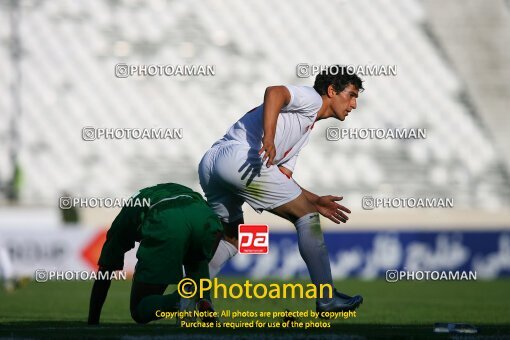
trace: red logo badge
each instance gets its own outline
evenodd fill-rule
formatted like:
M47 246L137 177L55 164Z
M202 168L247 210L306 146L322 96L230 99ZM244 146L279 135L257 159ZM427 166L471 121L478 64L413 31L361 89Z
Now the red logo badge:
M239 252L242 254L267 254L269 249L269 225L240 224L238 228L239 234Z

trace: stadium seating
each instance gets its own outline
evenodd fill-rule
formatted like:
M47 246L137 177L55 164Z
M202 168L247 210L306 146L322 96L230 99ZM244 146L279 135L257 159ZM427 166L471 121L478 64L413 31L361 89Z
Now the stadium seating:
M357 110L352 112L344 123L328 120L316 124L310 143L300 156L295 173L297 181L319 193L426 195L455 197L455 207L499 207L510 201L510 186L488 131L480 123L465 95L463 86L428 32L426 15L419 0L380 1L360 0L345 5L345 0L242 1L230 0L197 1L131 0L107 1L93 0L84 2L20 1L19 35L23 57L16 62L10 58L9 44L0 45L0 64L9 66L0 80L0 110L5 123L15 117L21 136L19 156L23 177L21 204L52 204L62 191L84 196L126 196L141 186L164 181L174 181L199 189L196 169L202 155L215 140L219 138L236 119L261 102L265 86L277 84L313 84L313 78L297 78L296 64L373 64L398 65L398 76L364 77L366 90L360 97ZM214 64L216 73L214 77L145 77L115 78L114 69L116 63L141 64ZM183 140L82 140L81 133L84 126L111 128L160 127L183 128ZM355 128L427 128L427 140L326 140L326 127ZM13 9L6 6L0 13L0 41L12 39L8 16ZM2 145L2 181L11 167L6 147ZM1 124L0 139L9 141L9 124ZM11 104L17 98L21 99L22 109L18 116ZM17 84L13 70L20 67L22 80Z

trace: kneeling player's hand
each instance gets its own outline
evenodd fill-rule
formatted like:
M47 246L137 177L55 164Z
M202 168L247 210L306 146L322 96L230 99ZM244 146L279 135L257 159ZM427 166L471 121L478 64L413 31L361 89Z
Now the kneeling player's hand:
M337 224L342 223L340 222L346 223L349 218L345 213L352 213L349 209L344 206L335 202L342 200L343 197L329 195L327 196L323 196L319 197L316 203L316 207L319 213L333 222Z

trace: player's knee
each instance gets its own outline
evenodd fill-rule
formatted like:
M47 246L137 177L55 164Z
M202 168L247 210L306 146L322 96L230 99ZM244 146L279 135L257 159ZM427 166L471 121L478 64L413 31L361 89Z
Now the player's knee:
M142 324L142 325L147 323L151 320L144 320L138 313L138 308L140 305L139 303L135 305L131 304L129 311L131 312L131 317L135 323L136 322L138 324Z
M130 310L132 319L138 324L146 324L151 320L145 320L141 318L137 312L136 308Z

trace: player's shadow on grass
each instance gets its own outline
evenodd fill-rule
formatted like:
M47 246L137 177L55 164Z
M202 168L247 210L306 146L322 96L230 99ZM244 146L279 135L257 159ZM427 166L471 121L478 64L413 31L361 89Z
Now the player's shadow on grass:
M143 325L134 322L106 323L102 323L98 325L89 325L84 321L57 321L53 320L25 321L6 322L0 323L0 338L9 337L18 338L34 338L63 339L88 338L92 339L97 338L120 338L127 335L132 336L162 336L170 332L173 333L181 329L176 325L175 318L170 320L162 320Z
M98 325L88 325L86 321L64 321L50 320L28 321L12 321L0 323L0 331L8 329L22 329L39 328L63 329L77 328L81 329L85 328L90 329L95 329L111 327L127 328L134 327L132 328L143 327L149 325L154 325L168 327L176 327L175 318L167 321L163 320L154 321L148 324L138 324L134 321L120 322L103 322Z
M99 337L118 338L129 336L165 336L178 335L184 337L186 333L203 333L205 330L210 338L227 338L231 336L237 338L245 332L260 334L267 338L274 336L280 338L284 335L288 336L292 333L292 339L311 338L322 338L327 337L351 339L358 337L393 339L434 339L450 337L454 334L439 334L433 333L433 324L368 324L353 322L345 323L341 320L331 323L331 328L311 328L307 329L299 328L256 328L250 329L242 328L238 329L226 328L201 328L193 329L177 327L174 319L170 320L162 320L143 325L132 322L112 323L103 323L99 325L89 326L85 321L21 321L9 322L0 324L0 336L40 338L95 338ZM508 324L473 324L479 329L479 333L468 338L488 337L493 338L508 338L510 334L510 323ZM302 320L304 323L311 320Z

